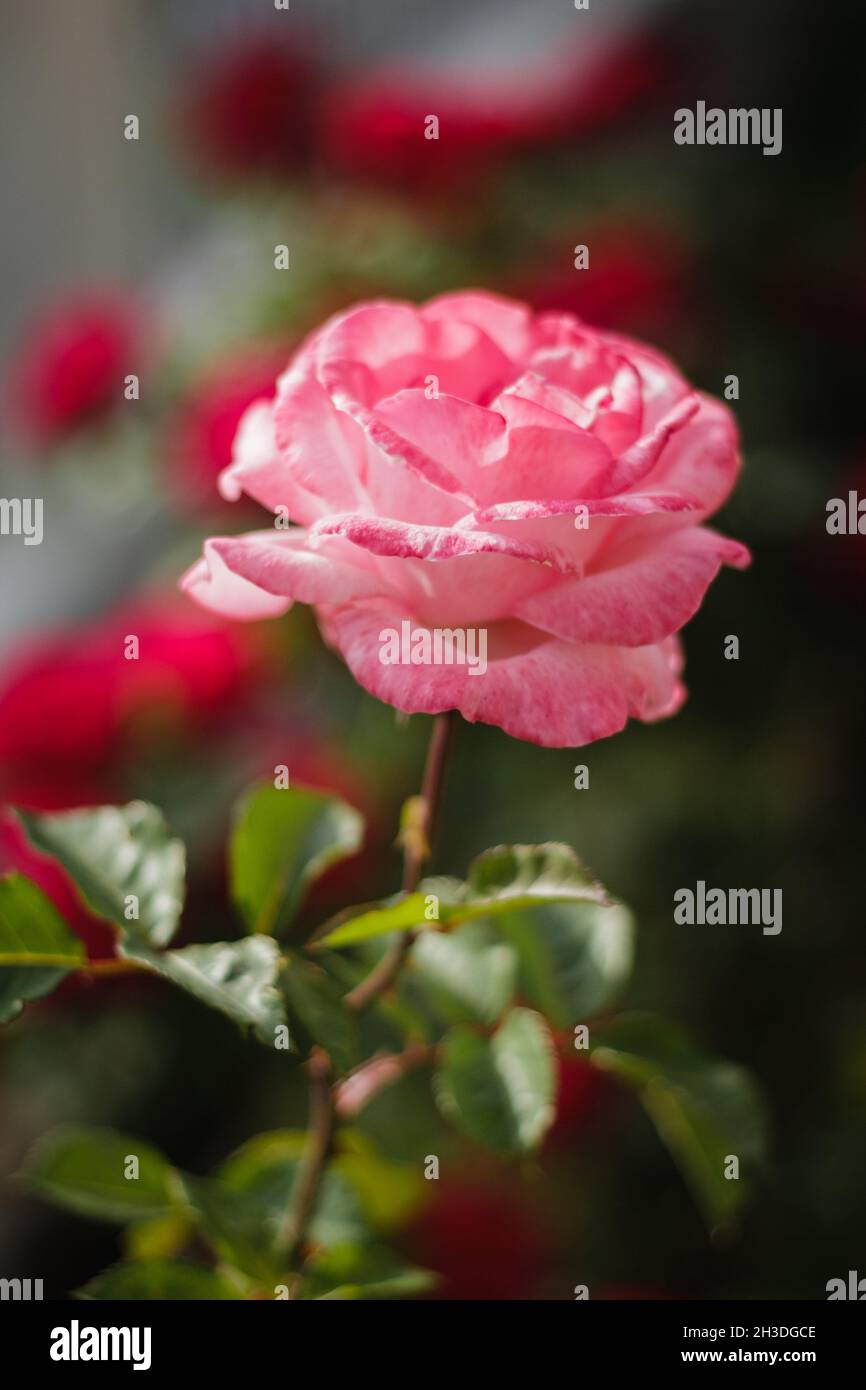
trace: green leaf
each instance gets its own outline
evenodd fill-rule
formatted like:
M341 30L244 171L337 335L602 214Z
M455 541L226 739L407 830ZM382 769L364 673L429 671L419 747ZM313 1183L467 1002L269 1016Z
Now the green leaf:
M649 1014L625 1014L602 1029L593 1030L591 1061L633 1086L711 1227L733 1218L748 1192L747 1178L725 1178L725 1166L728 1155L738 1156L742 1168L758 1168L765 1153L765 1122L760 1098L750 1074L737 1065L704 1057L677 1026Z
M214 1179L187 1179L187 1184L198 1220L222 1259L261 1284L278 1282L286 1272L285 1253L290 1235L294 1193L307 1136L289 1130L258 1135L228 1159ZM366 1240L369 1234L358 1200L343 1177L330 1166L324 1175L309 1233L312 1242L325 1245Z
M335 797L302 787L278 789L271 782L258 785L246 796L238 808L230 849L230 876L233 899L250 931L276 935L290 922L310 884L336 862L357 852L363 839L363 819L356 810Z
M328 1053L337 1072L347 1072L359 1061L356 1018L342 1005L344 992L334 980L315 964L293 953L282 976L283 989L290 1008L311 1040L321 1045Z
M444 1041L440 1066L434 1077L434 1090L441 1110L471 1139L502 1155L529 1151L538 1144L553 1120L556 1077L552 1039L542 1018L526 1008L514 1008L490 1039L478 1035L466 1028L456 1028Z
M631 913L621 904L574 903L553 905L528 915L515 914L504 919L501 929L519 952L521 990L529 1002L539 1009L555 1029L569 1029L608 1006L628 977L632 962L634 925Z
M165 946L171 939L179 922L184 896L185 852L182 841L172 838L161 812L152 804L136 801L121 807L109 806L51 814L17 813L34 847L59 860L72 877L89 908L124 932L147 941L154 946ZM137 918L127 918L128 898L137 899Z
M161 813L148 803L134 802L120 808L106 807L47 816L19 813L33 844L58 858L73 877L90 908L113 922L120 932L118 953L141 964L228 1016L241 1027L251 1027L262 1042L273 1047L276 1027L287 1022L277 980L282 964L278 945L272 938L195 945L173 951L158 951L175 933L183 902L185 850L181 842L171 838ZM130 894L136 897L138 917L126 915Z
M31 1190L68 1210L98 1219L120 1223L167 1214L185 1202L184 1185L180 1175L157 1150L137 1139L112 1131L82 1126L66 1126L53 1131L35 1144L25 1161L20 1175ZM138 1177L125 1177L132 1156L138 1159Z
M373 1247L361 1248L348 1243L330 1249L313 1258L304 1270L303 1297L309 1299L338 1300L410 1298L429 1291L438 1283L436 1276L425 1270L404 1264L388 1251Z
M177 1211L166 1216L148 1217L127 1226L123 1234L122 1244L125 1258L130 1261L173 1259L180 1255L188 1246L193 1230L188 1214Z
M152 1258L130 1263L119 1263L102 1272L76 1293L78 1297L90 1300L127 1301L152 1300L190 1301L237 1300L242 1296L233 1285L216 1271L169 1259Z
M402 1227L424 1200L426 1185L419 1164L393 1161L382 1156L367 1135L356 1129L341 1129L336 1138L337 1152L332 1159L332 1166L347 1182L357 1196L366 1219L376 1231L385 1232Z
M582 901L607 902L607 897L604 890L583 865L570 847L557 841L538 845L505 845L485 851L471 863L466 883L472 899L497 904L509 903L513 906L532 906L544 901Z
M34 882L15 872L0 879L0 1022L7 1022L19 1014L25 1002L44 996L71 970L78 968L86 958L84 944L67 927L54 905Z
M413 927L444 928L558 902L610 904L609 897L568 846L553 842L540 845L507 845L488 850L472 862L465 882L447 876L423 879L416 892L405 898L393 898L348 920L344 912L327 924L316 936L315 946L333 948L350 946L391 931ZM436 917L429 916L431 898L436 899Z
M356 945L392 932L410 929L425 924L425 895L419 892L404 896L398 895L360 911L354 907L338 914L327 922L308 944L314 948L339 948Z
M422 935L414 945L405 974L407 979L420 985L437 1011L451 1022L467 1021L494 1025L514 999L517 971L517 955L510 943L501 940L485 923L466 924L450 934L430 933Z
M222 1013L243 1028L250 1028L264 1045L274 1047L277 1027L286 1024L286 1014L277 982L283 963L278 944L271 937L259 936L238 941L193 945L182 949L160 952L132 943L126 943L120 948L123 955L136 960Z
M0 967L0 1024L13 1021L21 1012L25 1003L32 1002L50 993L60 982L68 972L61 968Z

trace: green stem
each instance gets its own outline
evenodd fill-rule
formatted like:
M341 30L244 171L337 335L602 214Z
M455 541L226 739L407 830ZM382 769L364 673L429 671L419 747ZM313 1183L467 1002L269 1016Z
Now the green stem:
M402 890L405 895L412 893L417 886L429 849L441 800L446 763L456 724L457 711L450 711L436 716L427 756L419 800L420 804L418 820L412 831L404 836L404 866ZM344 1003L351 1011L360 1012L389 988L399 973L416 934L410 930L402 933L369 974L344 996Z
M327 1053L319 1047L313 1047L307 1066L310 1085L310 1106L308 1146L304 1155L298 1180L293 1195L293 1207L291 1215L291 1231L287 1252L287 1266L292 1267L300 1257L307 1238L308 1228L313 1216L320 1186L331 1150L335 1125L335 1099L331 1084L331 1063Z

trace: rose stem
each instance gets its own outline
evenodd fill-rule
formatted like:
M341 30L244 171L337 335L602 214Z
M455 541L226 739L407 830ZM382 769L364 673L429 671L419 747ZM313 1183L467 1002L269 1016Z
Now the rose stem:
M402 891L407 895L415 891L434 830L442 792L445 767L456 722L456 710L436 715L427 755L420 796L420 814L417 826L404 840L404 865ZM345 995L343 1002L350 1010L361 1011L389 987L398 974L414 939L414 931L404 931L370 973Z
M335 1120L335 1100L330 1083L331 1065L328 1053L314 1045L307 1063L310 1101L309 1137L294 1195L290 1239L287 1255L287 1266L293 1265L298 1258L306 1239L308 1226L312 1218L324 1170L331 1150Z
M296 1262L304 1245L332 1144L335 1125L336 1095L331 1085L331 1066L329 1056L321 1047L313 1046L307 1065L310 1087L309 1141L294 1194L287 1262L289 1266ZM404 839L404 867L402 889L406 895L416 888L427 855L441 797L445 765L456 722L456 710L436 716L427 755L420 796L421 804L418 825ZM344 997L344 1004L357 1012L386 990L397 974L413 940L413 933L406 930L369 975Z

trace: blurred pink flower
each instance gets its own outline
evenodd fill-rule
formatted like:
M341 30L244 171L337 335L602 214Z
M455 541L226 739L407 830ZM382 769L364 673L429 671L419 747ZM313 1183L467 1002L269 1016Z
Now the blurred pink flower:
M242 415L256 400L272 400L276 389L276 379L288 355L288 347L279 350L270 345L251 347L219 362L204 373L181 400L170 423L166 451L170 490L182 504L196 508L213 504L215 484L219 475L232 462L232 449Z
M296 600L314 605L324 633L365 689L401 711L431 713L456 708L469 720L493 723L518 738L550 746L575 746L618 732L630 715L648 721L674 713L684 698L676 633L693 615L721 564L746 565L746 549L699 524L727 498L738 470L737 429L728 407L691 389L667 358L622 336L598 332L568 315L533 315L526 306L479 292L447 294L420 307L383 300L341 313L308 338L279 382L275 403L254 405L242 421L234 462L221 479L225 497L246 493L277 514L276 529L206 542L204 557L185 575L184 588L207 609L243 620L280 615ZM486 667L424 659L423 644L447 628L486 645ZM422 634L418 664L382 648L387 636ZM286 515L300 525L279 530Z
M47 446L111 412L124 401L124 376L140 371L141 323L137 309L125 295L101 290L66 298L56 303L31 323L18 347L17 358L8 384L12 413L23 433L40 446Z
M272 34L235 34L221 41L189 71L180 115L181 135L191 154L206 171L233 178L260 175L283 176L295 170L308 157L314 103L318 85L316 70L307 52L286 39L275 40Z

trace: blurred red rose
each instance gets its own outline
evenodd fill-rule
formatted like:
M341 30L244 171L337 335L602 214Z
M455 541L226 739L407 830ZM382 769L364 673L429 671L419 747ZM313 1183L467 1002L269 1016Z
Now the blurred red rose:
M503 287L505 293L527 300L538 311L568 312L601 327L653 337L667 335L689 312L693 303L694 285L692 258L680 235L675 230L646 224L628 227L621 225L591 225L578 237L549 246L536 256L537 268L517 277ZM589 267L580 271L574 267L576 239L589 247Z
M648 90L659 74L658 57L644 35L599 51L588 64L576 65L577 49L551 55L544 61L471 81L452 72L391 67L335 83L324 98L320 134L321 152L326 163L339 171L416 189L465 183L493 159L569 137L579 137L607 123ZM425 136L425 122L435 114L439 123L439 139Z
M178 406L172 423L166 450L171 490L186 506L212 505L217 497L216 482L219 473L232 462L234 440L240 420L249 406L259 399L272 400L275 394L277 376L285 369L292 345L283 346L257 345L238 352L207 370L193 385Z
M255 634L210 619L173 601L145 601L75 630L41 636L7 657L0 678L0 796L41 810L114 799L112 759L129 727L149 718L190 733L234 702L251 677L262 655ZM138 639L138 659L126 657L129 637Z
M612 1114L620 1091L614 1079L583 1059L576 1057L560 1057L558 1061L559 1069L558 1088L555 1118L544 1143L551 1148L567 1147L586 1137L587 1133L600 1127Z
M102 291L80 294L55 304L33 322L22 339L9 385L12 400L11 409L23 433L43 448L109 413L123 402L124 377L140 369L141 322L132 302L121 294Z
M408 1254L421 1266L440 1275L440 1282L432 1296L439 1299L474 1300L510 1300L532 1298L550 1261L551 1242L540 1214L527 1205L526 1196L497 1179L476 1179L459 1184L436 1183L432 1199L410 1226L406 1238Z
M187 92L180 114L182 136L191 153L206 170L229 178L262 175L280 176L294 171L305 159L309 151L313 108L318 86L317 71L308 53L292 43L266 34L234 35L219 42L187 75Z

